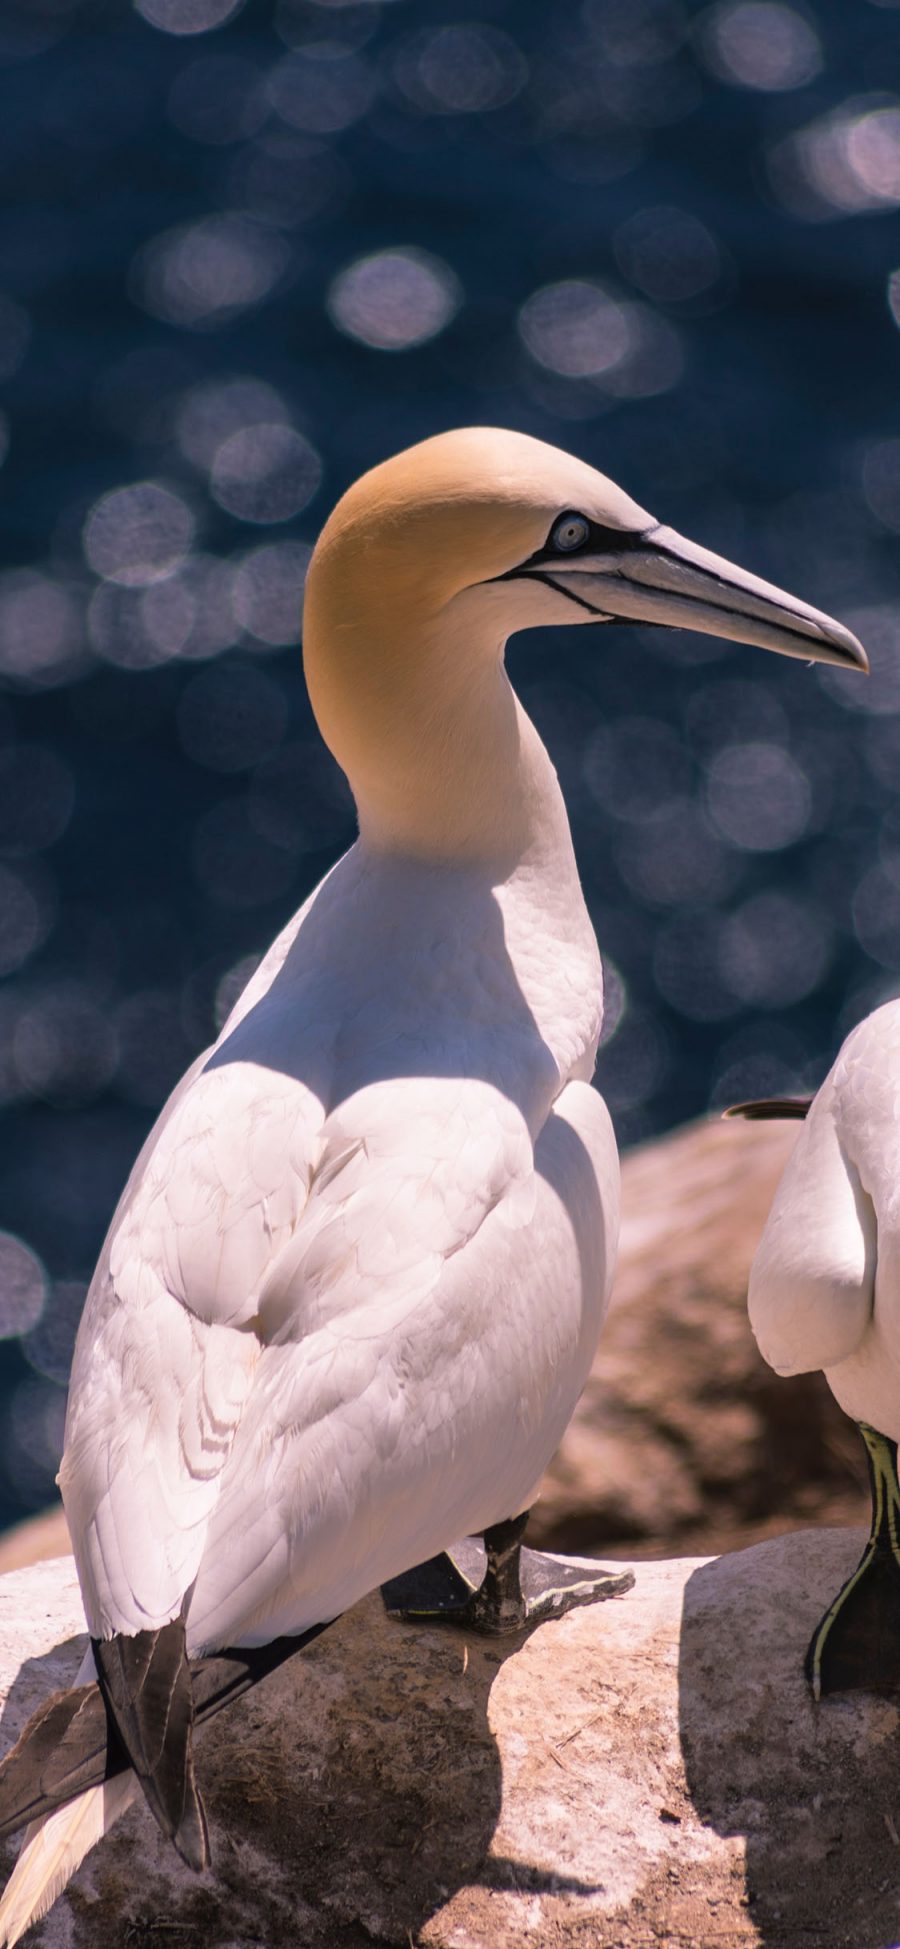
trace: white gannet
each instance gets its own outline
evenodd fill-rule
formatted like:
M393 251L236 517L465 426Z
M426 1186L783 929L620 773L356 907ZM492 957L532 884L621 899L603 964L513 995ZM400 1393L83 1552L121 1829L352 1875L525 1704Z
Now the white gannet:
M732 1114L804 1117L804 1124L783 1174L750 1272L749 1303L751 1323L764 1358L782 1376L821 1369L839 1405L858 1423L866 1448L872 1501L872 1529L859 1565L817 1625L806 1654L806 1672L816 1698L843 1689L900 1692L900 1490L896 1447L900 1438L900 1002L892 1001L875 1011L851 1032L816 1097L738 1106Z
M519 433L476 428L438 436L378 467L350 489L327 522L310 564L303 639L308 689L323 736L353 785L360 836L270 948L211 1049L195 1062L160 1115L123 1193L89 1293L75 1353L60 1478L94 1651L82 1677L97 1675L124 1771L103 1782L107 1739L96 1740L95 1684L39 1715L5 1771L33 1823L0 1909L0 1943L12 1944L141 1787L161 1827L195 1867L207 1861L206 1829L192 1761L192 1660L226 1647L255 1648L320 1627L368 1592L423 1564L440 1587L454 1538L485 1534L489 1571L477 1600L453 1614L492 1628L520 1625L529 1610L518 1572L521 1523L590 1369L606 1307L617 1238L618 1162L608 1112L591 1084L601 1020L601 972L555 772L505 673L505 639L526 626L627 620L703 630L802 658L866 668L857 639L823 614L664 528L594 468ZM567 1600L608 1593L610 1578L581 1569Z

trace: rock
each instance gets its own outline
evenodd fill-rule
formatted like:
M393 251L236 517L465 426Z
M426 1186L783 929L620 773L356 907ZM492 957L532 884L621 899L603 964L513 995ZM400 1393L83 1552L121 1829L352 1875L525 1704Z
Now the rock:
M632 1593L504 1642L388 1622L377 1597L367 1600L287 1667L212 1723L198 1741L198 1769L211 1820L213 1872L199 1879L183 1868L140 1805L103 1841L33 1940L49 1949L148 1949L183 1940L194 1949L358 1949L375 1944L426 1949L647 1949L647 1945L761 1945L768 1949L871 1949L897 1941L900 1922L900 1817L896 1804L897 1705L858 1696L813 1707L800 1670L806 1642L823 1609L860 1554L859 1531L798 1532L717 1560L640 1563ZM4 1744L13 1738L41 1696L73 1678L82 1645L78 1591L68 1558L0 1579L0 1687Z
M19 1568L68 1553L71 1548L66 1520L61 1503L45 1512L13 1526L0 1537L0 1576Z
M543 1547L625 1553L720 1552L782 1529L810 1523L868 1521L865 1456L857 1432L837 1406L821 1374L779 1379L762 1361L748 1324L746 1298L750 1263L782 1171L798 1134L798 1124L727 1122L701 1122L639 1148L623 1159L623 1229L613 1299L592 1375L542 1487L528 1536Z
M748 1124L716 1121L697 1124L633 1151L623 1163L623 1227L613 1300L593 1373L557 1456L548 1471L532 1520L530 1540L554 1548L634 1554L720 1551L798 1523L864 1521L867 1508L866 1473L862 1446L819 1374L779 1380L760 1359L747 1319L746 1294L750 1263L780 1175L798 1133L796 1123ZM0 1544L0 1572L67 1548L61 1509L12 1531Z

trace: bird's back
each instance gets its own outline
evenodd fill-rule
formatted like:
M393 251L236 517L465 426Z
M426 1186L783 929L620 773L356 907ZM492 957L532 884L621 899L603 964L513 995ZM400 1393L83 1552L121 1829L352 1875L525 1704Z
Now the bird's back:
M234 1636L244 1612L229 1597L252 1566L254 1616L266 1612L267 1577L250 1534L254 1508L279 1506L270 1548L287 1560L310 1529L292 1494L274 1496L276 1464L314 1484L323 1467L314 1430L327 1424L338 1455L356 1441L362 1461L347 1477L332 1526L345 1529L363 1466L385 1472L382 1449L402 1409L405 1470L425 1484L421 1445L430 1413L428 1372L444 1378L444 1412L461 1417L460 1394L474 1384L488 1416L507 1386L486 1354L489 1307L528 1279L527 1266L506 1267L506 1245L535 1221L534 1150L574 1065L591 1070L600 1003L591 930L564 948L527 925L527 897L478 876L368 861L358 847L344 858L270 952L213 1049L173 1096L134 1171L92 1285L76 1352L62 1480L92 1631L138 1630L166 1622L199 1575L199 1605L215 1533L215 1635ZM447 1331L481 1346L451 1381ZM505 1329L525 1358L532 1329L527 1316ZM487 1221L501 1245L477 1266ZM480 1313L465 1300L474 1279L484 1296ZM283 1443L297 1436L296 1459L286 1466ZM416 1325L416 1347L403 1341L403 1321ZM442 1295L461 1272L451 1309ZM612 1144L605 1127L596 1134L603 1153Z

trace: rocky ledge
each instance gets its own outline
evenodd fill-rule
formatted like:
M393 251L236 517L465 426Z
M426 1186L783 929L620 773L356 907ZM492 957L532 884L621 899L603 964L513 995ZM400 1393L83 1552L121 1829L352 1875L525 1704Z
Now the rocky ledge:
M162 1842L143 1806L134 1809L87 1861L72 1887L31 1940L53 1949L155 1949L183 1943L193 1949L369 1949L372 1944L433 1949L575 1949L647 1949L647 1945L764 1945L769 1949L878 1949L900 1938L900 1814L897 1807L898 1707L862 1696L813 1707L801 1673L803 1650L821 1611L860 1554L860 1531L823 1529L786 1535L719 1559L638 1563L631 1593L498 1644L460 1632L391 1624L374 1596L200 1735L197 1764L210 1816L214 1869L195 1879ZM36 1565L0 1578L0 1688L4 1747L47 1693L73 1679L84 1642L71 1558Z

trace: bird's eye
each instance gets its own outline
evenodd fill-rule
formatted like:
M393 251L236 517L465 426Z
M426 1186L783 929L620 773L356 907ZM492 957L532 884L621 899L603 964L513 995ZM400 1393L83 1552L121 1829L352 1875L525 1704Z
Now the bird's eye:
M590 530L589 523L583 516L573 513L567 513L559 517L552 530L550 540L554 549L561 553L571 553L583 547L589 538Z

